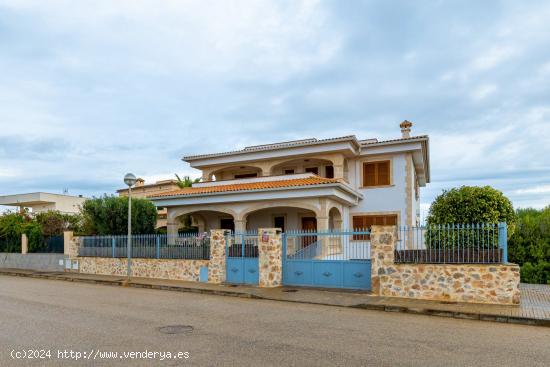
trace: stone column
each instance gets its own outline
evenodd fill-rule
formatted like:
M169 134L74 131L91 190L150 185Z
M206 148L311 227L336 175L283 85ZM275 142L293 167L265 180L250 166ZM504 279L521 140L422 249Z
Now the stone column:
M327 235L322 235L317 237L317 241L320 241L321 245L321 251L323 258L331 253L330 248L330 237ZM324 217L318 216L316 217L317 223L317 232L327 232L329 229L329 218L328 216Z
M170 244L175 244L176 242L176 237L177 239L179 225L178 225L177 221L167 222L167 243Z
M208 269L208 282L218 284L225 282L226 276L226 235L230 232L226 230L216 229L210 231L210 259Z
M63 232L64 244L64 254L70 256L71 254L71 243L73 240L73 232L71 231L65 231ZM73 255L76 256L76 254Z
M246 231L246 219L235 219L234 221L235 229L235 233L245 233Z
M28 239L26 234L24 232L21 236L21 253L23 254L27 254L28 252Z
M258 229L258 236L259 260L259 287L269 288L274 287L278 287L282 285L282 238L280 229L269 228L267 229Z
M385 275L392 271L391 269L394 265L394 252L397 228L396 226L385 226L373 225L371 228L370 240L371 246L371 277L372 293L375 295L381 295L381 289L383 285L381 281Z

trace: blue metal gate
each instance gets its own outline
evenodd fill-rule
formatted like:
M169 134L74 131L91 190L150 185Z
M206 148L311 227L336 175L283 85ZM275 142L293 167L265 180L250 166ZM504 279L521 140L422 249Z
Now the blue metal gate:
M248 232L244 233L239 233L231 234L226 237L226 282L236 284L243 284L258 285L259 281L258 245L258 237L257 232Z
M320 232L292 231L283 234L283 285L318 287L323 288L337 288L371 290L370 232L366 231L336 231Z

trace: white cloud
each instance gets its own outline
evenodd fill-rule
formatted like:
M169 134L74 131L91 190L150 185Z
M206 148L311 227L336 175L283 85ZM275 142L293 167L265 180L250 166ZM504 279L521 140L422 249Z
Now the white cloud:
M484 52L473 60L472 65L473 69L481 71L486 71L494 68L500 64L507 61L514 56L518 55L519 51L517 48L511 45L506 45L502 46L495 46Z
M519 195L528 194L537 194L550 193L550 185L540 185L542 186L538 186L522 189L520 189L514 190L514 193Z
M472 92L471 97L476 101L480 101L494 94L498 89L498 87L494 84L484 84L475 88Z

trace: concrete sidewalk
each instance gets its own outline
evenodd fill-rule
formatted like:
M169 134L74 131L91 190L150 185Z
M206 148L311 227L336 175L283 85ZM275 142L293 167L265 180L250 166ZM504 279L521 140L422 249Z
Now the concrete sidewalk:
M206 283L177 281L143 278L133 278L129 285L133 287L208 294L239 297L326 305L333 306L359 308L392 312L401 312L477 320L544 326L550 327L550 286L544 285L521 284L521 306L511 306L431 301L373 296L367 293L347 292L340 290L326 290L294 287L272 288L260 288L248 286L218 285ZM125 282L125 278L113 276L84 274L67 272L50 272L16 269L0 269L0 275L29 277L91 283L120 286Z

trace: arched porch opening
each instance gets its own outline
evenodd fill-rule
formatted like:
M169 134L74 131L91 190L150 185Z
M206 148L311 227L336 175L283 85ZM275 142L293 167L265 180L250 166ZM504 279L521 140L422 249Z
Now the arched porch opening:
M317 228L317 213L311 208L288 206L280 206L270 205L270 206L249 211L242 216L247 230L255 230L259 228L281 228L282 232L296 230L306 230L315 231Z
M240 166L225 167L211 172L209 176L209 180L213 180L215 178L216 181L237 179L258 177L262 176L262 167L252 166L243 165Z
M167 231L168 235L174 236L182 232L206 232L212 229L222 229L235 230L235 221L236 215L234 211L230 210L215 210L218 208L202 207L181 207L177 208L169 208L167 218Z
M329 211L329 230L334 231L339 231L343 229L343 221L342 214L338 208L334 207L332 207Z
M305 158L290 160L280 163L271 167L270 171L270 175L281 175L302 173L306 173L308 172L316 174L322 177L334 177L334 171L333 162L327 159L310 158Z

